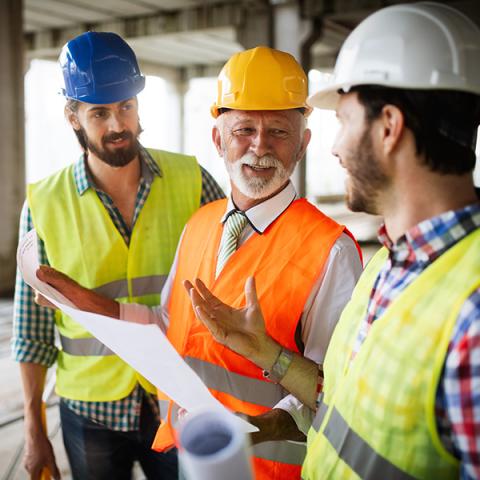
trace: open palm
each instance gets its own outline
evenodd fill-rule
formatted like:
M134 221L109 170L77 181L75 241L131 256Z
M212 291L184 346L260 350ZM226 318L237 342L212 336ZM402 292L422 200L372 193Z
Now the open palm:
M239 354L257 363L257 356L262 349L264 343L270 341L266 331L264 318L258 301L254 277L249 277L245 284L245 292L246 304L244 308L237 309L225 304L215 296L211 292L200 279L195 279L195 286L189 281L185 281L184 285L189 294L196 317L206 326L217 341Z

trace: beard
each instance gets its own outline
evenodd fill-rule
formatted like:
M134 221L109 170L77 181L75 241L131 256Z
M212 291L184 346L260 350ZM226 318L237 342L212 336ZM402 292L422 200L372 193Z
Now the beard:
M287 168L275 157L271 155L267 155L259 157L252 153L247 153L239 159L235 161L230 161L225 152L224 162L231 181L242 194L252 199L262 199L270 196L277 192L282 186L286 184L292 173L297 162L291 162L291 165ZM269 177L264 177L252 175L246 175L243 169L243 165L248 165L254 167L275 168L273 176Z
M346 203L349 209L355 212L363 212L371 214L378 215L378 199L379 193L388 185L389 180L382 170L374 150L369 128L367 126L356 146L348 152L348 157L345 162L348 172L347 176L346 199Z
M83 137L87 149L105 163L113 167L122 167L127 165L138 155L140 147L138 140L138 137L142 131L140 124L135 134L128 130L118 133L112 133L104 135L101 140L101 146L90 140L82 126L78 133ZM110 150L108 146L108 143L117 140L127 140L130 142L127 146Z

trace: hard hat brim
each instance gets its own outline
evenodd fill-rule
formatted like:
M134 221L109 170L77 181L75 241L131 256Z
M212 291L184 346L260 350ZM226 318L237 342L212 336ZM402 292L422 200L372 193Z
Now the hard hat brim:
M306 103L312 107L327 110L336 110L340 96L337 90L341 89L341 85L333 85L331 86L325 87L309 96Z

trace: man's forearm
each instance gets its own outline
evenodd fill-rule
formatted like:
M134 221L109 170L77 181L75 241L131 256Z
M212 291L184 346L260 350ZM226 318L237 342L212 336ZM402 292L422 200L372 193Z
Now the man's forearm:
M280 382L283 387L307 406L313 410L316 408L317 390L319 372L318 365L313 361L298 354L294 354L293 359L285 375ZM270 371L278 356L282 347L275 340L266 335L260 342L259 348L253 353L250 359L261 368L265 370Z
M47 369L43 365L32 363L20 363L21 376L22 380L24 396L24 404L25 426L26 431L35 434L43 432L42 421L42 397Z
M251 433L251 439L253 444L269 441L291 440L298 441L305 441L305 435L299 431L295 422L289 413L284 410L275 408L265 413L257 416L249 416L248 421L259 428L259 432Z

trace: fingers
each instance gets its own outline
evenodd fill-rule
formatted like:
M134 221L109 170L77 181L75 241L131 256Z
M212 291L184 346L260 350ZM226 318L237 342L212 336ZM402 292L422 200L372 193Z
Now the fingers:
M37 277L44 282L49 284L61 292L66 287L74 285L74 286L78 286L77 282L76 282L66 275L47 265L41 265L37 271Z
M248 277L245 284L245 292L246 306L249 307L253 307L258 306L258 296L257 296L255 279L252 275L252 277Z
M48 469L50 472L54 480L59 480L61 479L61 475L59 470L57 466L54 457L48 465Z
M47 265L40 265L36 273L38 278L43 281L47 283L58 281L58 276L59 272Z
M210 290L206 287L202 280L197 278L194 286L190 281L186 280L183 283L183 284L189 295L192 301L193 307L200 306L206 311L211 314L213 314L213 310L220 307L225 305L217 297L212 294Z
M35 303L40 306L49 308L54 309L58 308L55 305L50 302L42 295L36 290L35 289L34 299Z
M211 293L211 292L205 285L201 279L197 278L195 281L195 285L198 291L203 298L209 305L210 307L214 308L219 307L224 305L223 302Z

